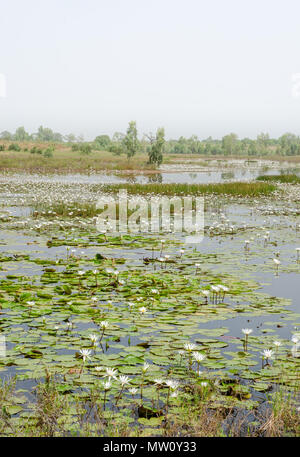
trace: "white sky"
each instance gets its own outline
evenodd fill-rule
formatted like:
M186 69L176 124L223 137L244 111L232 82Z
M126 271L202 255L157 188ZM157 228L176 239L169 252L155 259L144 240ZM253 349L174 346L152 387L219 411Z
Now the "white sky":
M6 79L6 97L0 97L0 131L7 130L13 131L22 124L30 132L36 131L39 125L47 126L62 133L82 134L89 140L99 134L125 131L130 120L136 120L139 133L153 131L159 126L165 126L167 137L197 135L201 138L222 136L233 131L241 137L254 137L263 130L276 137L289 130L300 135L300 91L292 80L293 75L300 73L300 0L77 0L0 0L0 72Z

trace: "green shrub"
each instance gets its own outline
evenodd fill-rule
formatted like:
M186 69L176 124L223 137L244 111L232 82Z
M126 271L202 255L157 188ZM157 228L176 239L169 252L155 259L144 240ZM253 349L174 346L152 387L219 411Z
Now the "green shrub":
M49 147L43 152L44 157L49 158L53 157L53 148Z
M9 151L17 151L17 152L21 151L21 150L20 146L16 143L11 143L8 148Z

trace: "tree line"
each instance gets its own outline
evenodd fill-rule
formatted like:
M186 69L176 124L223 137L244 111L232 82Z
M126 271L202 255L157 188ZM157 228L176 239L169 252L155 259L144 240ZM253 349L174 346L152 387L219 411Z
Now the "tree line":
M222 155L229 156L239 155L252 156L277 155L285 155L289 156L300 155L300 136L288 132L277 138L270 138L269 133L261 133L257 135L256 139L244 138L240 139L237 134L233 133L226 135L221 139L214 139L210 137L206 139L199 139L196 135L186 138L182 136L178 139L172 139L166 140L164 128L158 128L156 134L146 134L138 135L137 127L135 121L130 121L126 133L118 132L114 133L111 137L108 135L100 135L90 142L85 142L83 136L76 137L74 134L65 135L55 132L51 129L40 126L36 133L30 134L22 127L17 128L14 134L4 130L0 135L1 140L17 141L21 142L30 141L60 143L72 143L72 150L78 150L87 154L93 150L105 150L113 153L117 155L126 154L129 158L140 152L144 152L148 153L150 163L161 163L163 153L180 154Z

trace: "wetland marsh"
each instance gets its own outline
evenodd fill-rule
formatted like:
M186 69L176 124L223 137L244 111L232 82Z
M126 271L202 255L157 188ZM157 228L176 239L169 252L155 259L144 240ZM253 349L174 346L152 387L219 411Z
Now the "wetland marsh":
M0 335L5 338L6 357L0 357L1 391L0 435L32 436L299 436L300 326L299 289L300 267L300 186L298 182L259 182L255 179L262 174L283 175L282 164L276 164L268 170L245 163L241 169L229 172L218 165L205 170L163 169L155 174L138 174L42 175L2 173L0 177L1 228L0 237ZM186 195L198 193L205 197L205 237L200 244L186 244L183 236L173 233L129 233L118 235L96 231L94 203L101 193L115 194L123 184L129 192L148 196L159 193ZM283 170L299 174L290 164Z

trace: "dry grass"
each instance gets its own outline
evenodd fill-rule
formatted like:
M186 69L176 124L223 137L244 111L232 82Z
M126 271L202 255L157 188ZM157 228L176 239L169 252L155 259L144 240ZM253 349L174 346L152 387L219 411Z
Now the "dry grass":
M83 155L77 151L72 151L71 146L63 145L55 145L55 149L53 153L53 157L46 158L41 154L34 154L30 153L30 149L34 146L43 150L50 146L49 144L27 143L19 143L22 149L20 152L4 150L0 152L0 171L22 171L40 173L77 173L84 172L124 170L153 170L155 166L147 164L148 157L145 153L140 153L128 160L126 155L117 156L107 151L94 151L88 155ZM23 151L26 147L29 151Z

